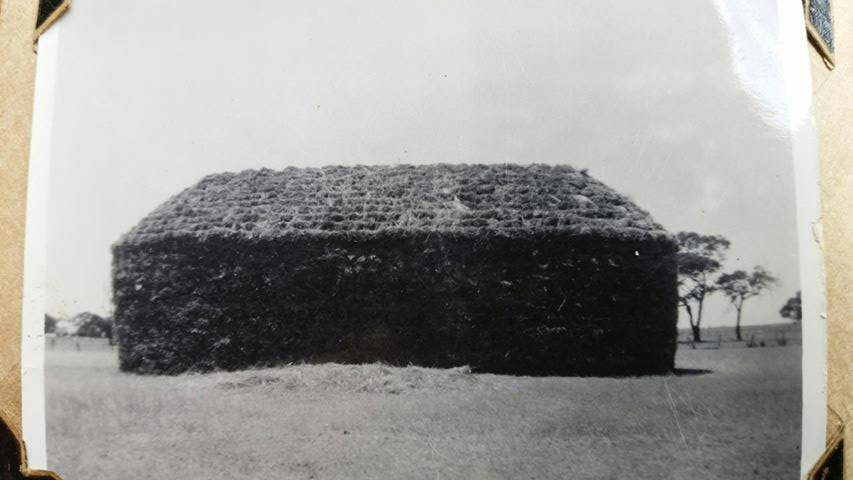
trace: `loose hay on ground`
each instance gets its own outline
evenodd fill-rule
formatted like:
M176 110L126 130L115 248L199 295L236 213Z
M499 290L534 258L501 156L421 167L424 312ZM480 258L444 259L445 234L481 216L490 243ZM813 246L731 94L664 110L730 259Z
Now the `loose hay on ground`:
M384 364L371 364L349 365L331 363L320 365L293 365L280 368L259 369L223 374L177 376L179 382L185 379L201 384L212 384L219 388L228 390L241 389L260 389L269 393L275 393L282 390L318 393L378 393L399 394L420 389L456 390L477 381L477 376L473 375L467 366L448 369L429 369L415 366L401 367L394 367Z

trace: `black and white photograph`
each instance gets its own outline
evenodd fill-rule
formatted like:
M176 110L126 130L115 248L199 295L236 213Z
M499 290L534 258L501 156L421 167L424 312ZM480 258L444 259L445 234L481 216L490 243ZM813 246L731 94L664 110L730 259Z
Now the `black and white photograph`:
M803 438L824 428L825 418L803 414L812 402L824 408L804 361L820 361L806 345L821 332L812 297L818 294L803 249L802 163L814 148L808 89L791 93L807 60L782 48L804 32L786 27L784 17L802 8L798 1L656 0L651 2L391 1L75 0L71 10L40 40L35 125L30 205L43 192L43 261L29 279L42 278L33 338L39 357L24 393L38 399L24 414L31 466L49 468L67 480L131 479L802 479Z

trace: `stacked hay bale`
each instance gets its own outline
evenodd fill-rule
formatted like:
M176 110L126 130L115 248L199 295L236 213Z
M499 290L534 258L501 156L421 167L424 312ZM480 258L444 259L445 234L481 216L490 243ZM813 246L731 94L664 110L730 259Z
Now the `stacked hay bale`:
M421 166L367 166L248 171L208 176L153 211L113 246L115 318L120 335L120 364L123 371L177 373L189 370L235 369L297 361L384 362L441 367L468 365L478 371L520 374L619 375L667 372L673 367L677 314L676 242L635 204L584 173L567 166L526 165L439 165Z

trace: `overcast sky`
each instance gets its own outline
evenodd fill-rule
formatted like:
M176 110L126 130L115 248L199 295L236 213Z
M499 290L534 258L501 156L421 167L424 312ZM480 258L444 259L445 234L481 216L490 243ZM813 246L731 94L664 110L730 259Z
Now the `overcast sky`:
M777 57L775 1L727 2L668 0L651 2L479 1L320 0L304 1L226 1L76 0L60 26L49 201L48 312L64 316L81 312L110 313L110 245L156 206L208 173L265 167L277 169L292 165L464 162L567 163L582 169L630 197L669 229L724 235L732 241L727 269L764 266L783 281L779 290L746 303L744 323L779 322L778 309L799 287L791 152L782 66ZM719 298L708 311L707 326L732 324L735 313Z

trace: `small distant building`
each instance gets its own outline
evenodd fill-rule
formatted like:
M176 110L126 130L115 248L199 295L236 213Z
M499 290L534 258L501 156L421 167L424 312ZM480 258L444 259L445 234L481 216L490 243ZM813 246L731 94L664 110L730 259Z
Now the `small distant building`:
M79 328L79 324L75 323L74 319L58 319L56 325L55 332L56 336L71 336L76 335Z

